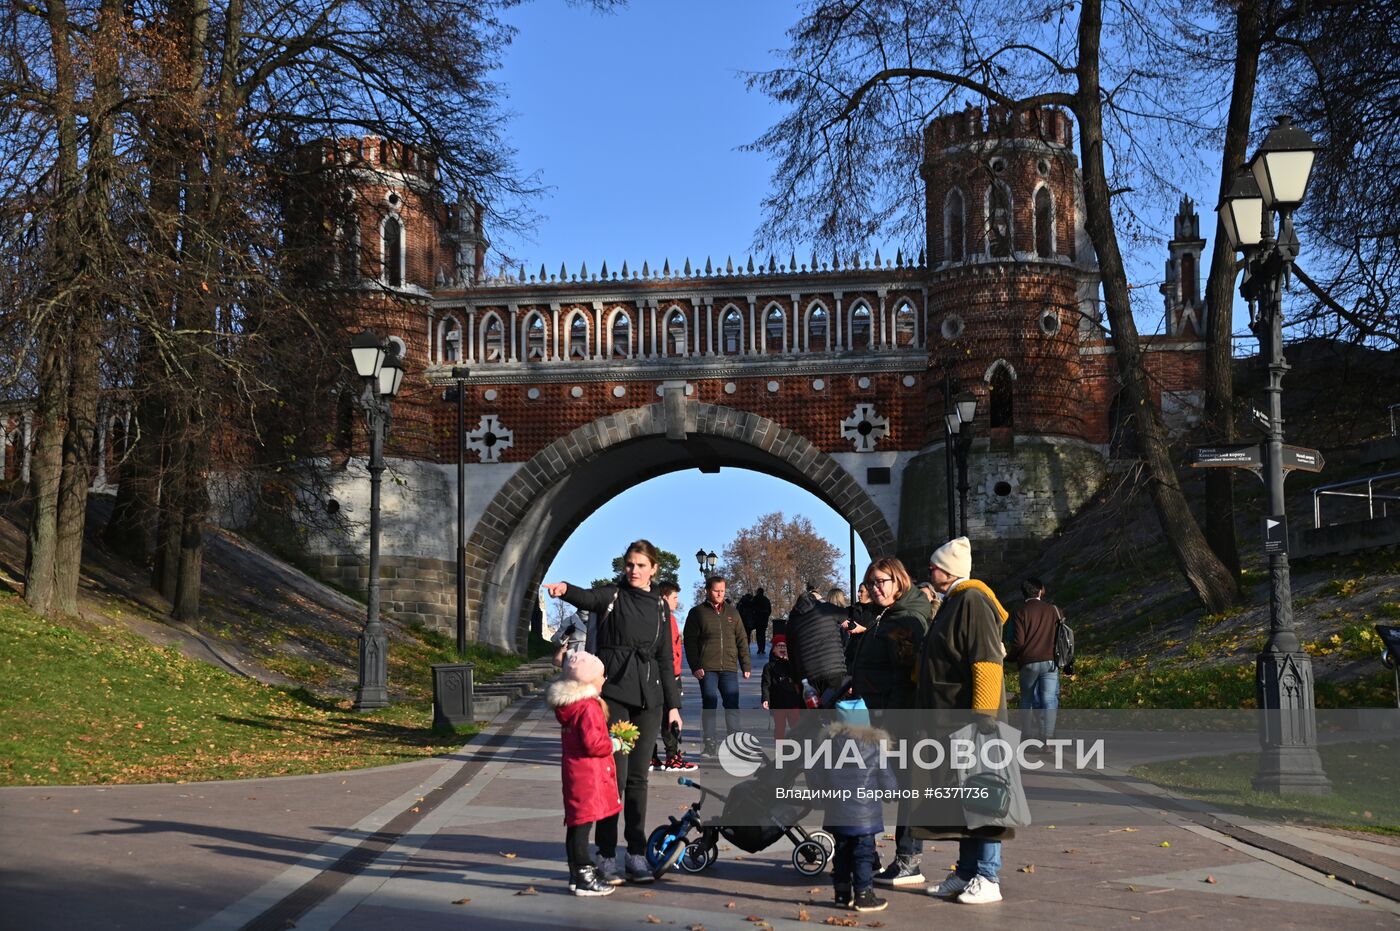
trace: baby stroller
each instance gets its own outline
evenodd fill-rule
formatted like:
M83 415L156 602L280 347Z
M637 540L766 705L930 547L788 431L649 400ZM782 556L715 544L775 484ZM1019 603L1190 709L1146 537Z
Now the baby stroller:
M834 849L834 837L822 830L809 832L796 822L811 809L787 804L772 804L771 785L758 777L736 785L727 795L707 788L685 777L679 777L678 784L699 790L700 796L679 819L671 815L668 824L657 827L648 838L646 856L655 876L659 877L674 867L695 874L709 868L717 860L719 837L724 838L745 852L754 853L767 848L784 836L793 844L792 864L802 875L811 876L819 874L825 869ZM720 823L701 824L700 810L707 794L725 804ZM692 840L692 831L699 831Z

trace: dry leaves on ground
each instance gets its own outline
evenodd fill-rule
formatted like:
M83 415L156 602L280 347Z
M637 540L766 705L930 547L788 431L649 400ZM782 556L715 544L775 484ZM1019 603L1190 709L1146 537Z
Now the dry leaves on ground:
M532 885L520 890L515 893L516 896L535 895L539 894L535 887Z
M1018 871L1023 873L1032 874L1036 872L1034 864L1028 864L1018 869Z
M457 900L453 900L451 904L458 905L462 905L469 904L472 900L469 898L462 898Z

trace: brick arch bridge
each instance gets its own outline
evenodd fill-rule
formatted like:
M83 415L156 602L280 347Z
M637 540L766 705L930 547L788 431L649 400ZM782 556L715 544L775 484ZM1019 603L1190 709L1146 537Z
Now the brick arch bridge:
M845 518L872 553L894 553L896 535L878 505L843 466L805 437L760 414L686 398L681 387L667 389L662 401L610 414L579 427L543 448L504 484L485 509L467 545L466 562L468 611L477 621L477 640L504 646L522 646L542 575L570 533L601 505L623 491L653 477L697 466L708 470L722 466L745 468L787 480L813 493ZM617 552L646 528L619 529Z

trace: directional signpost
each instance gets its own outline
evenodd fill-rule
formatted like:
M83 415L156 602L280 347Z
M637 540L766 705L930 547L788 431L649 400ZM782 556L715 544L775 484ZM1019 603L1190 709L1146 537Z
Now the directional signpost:
M1263 457L1260 445L1256 444L1192 447L1190 466L1194 468L1207 468L1222 467L1258 469L1262 467Z
M1288 445L1282 445L1282 466L1285 471L1297 470L1313 473L1322 472L1325 462L1319 450Z

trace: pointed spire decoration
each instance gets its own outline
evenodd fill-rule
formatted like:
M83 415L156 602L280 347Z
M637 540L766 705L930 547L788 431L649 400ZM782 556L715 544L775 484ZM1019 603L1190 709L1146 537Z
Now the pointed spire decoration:
M547 280L547 274L546 269L543 262L540 267L539 274L539 281L542 283Z
M776 264L774 255L770 253L768 261L768 272L771 274L776 272Z
M691 265L688 256L685 261L684 270L683 272L686 277L688 277L692 275Z
M881 259L879 249L877 248L874 255L874 267L878 269L881 265Z
M522 262L519 267L518 281L522 283L526 282L526 274L524 266Z
M645 260L642 269L642 277L646 278L650 277L650 272L647 260Z
M755 267L752 254L751 252L748 256L747 267L747 272L749 275L753 275L755 271Z
M662 277L666 278L670 278L671 274L669 266L669 258L665 258L662 271Z
M831 264L833 270L840 270L840 264L839 255L835 249L833 249Z
M902 248L899 249L897 249L897 253L895 261L896 268L904 268L904 262L902 254Z
M726 274L732 275L734 270L733 268L732 256L727 256L726 267Z
M790 263L789 261L790 270L795 272L798 267L795 257L795 250L790 252Z
M559 274L559 280L562 282L567 281L568 277L565 263L561 262L561 266Z
M710 256L707 255L705 270L704 274L708 277L712 275L713 273L712 265Z
M586 262L581 264L579 275L581 280L588 281L588 273L586 267Z
M602 263L600 274L601 279L606 280L608 276L608 273L606 259Z
M925 264L925 253L922 247L919 252L918 259L918 266L922 268Z
M621 275L624 280L629 277L628 264L625 259L621 271Z

